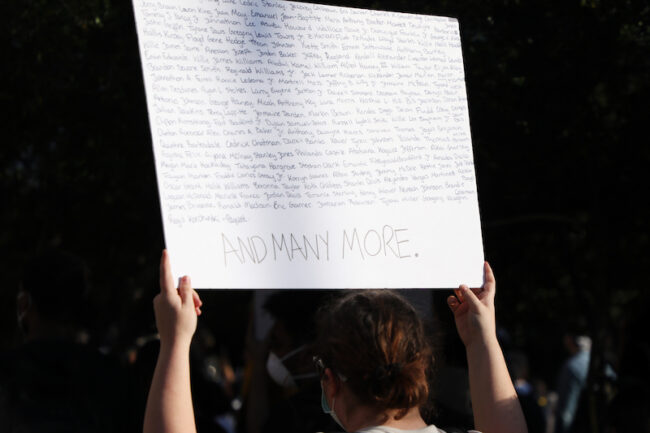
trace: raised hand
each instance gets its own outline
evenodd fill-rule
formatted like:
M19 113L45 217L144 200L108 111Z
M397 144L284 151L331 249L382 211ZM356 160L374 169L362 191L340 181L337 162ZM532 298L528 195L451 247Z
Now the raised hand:
M160 335L161 345L170 345L181 344L189 346L197 325L197 316L201 314L201 308L202 303L196 291L192 289L189 276L182 277L178 288L175 287L171 270L167 251L163 249L160 265L160 283L161 291L154 299L154 308L157 327Z
M494 300L496 287L494 276L489 264L484 262L484 284L482 288L471 289L462 284L455 292L455 296L448 297L448 304L454 315L458 332L466 348L471 397L476 429L485 433L526 433L527 429L525 420L501 350L496 337Z
M197 316L201 314L200 308L202 303L197 293L192 289L190 278L186 276L182 277L178 288L176 288L172 276L167 251L163 250L160 265L160 281L161 291L154 299L154 308L157 326L160 336L160 351L148 397L144 420L143 433L196 433L190 383L189 349L191 341L197 325Z
M496 338L496 332L494 302L496 287L495 279L491 268L486 261L484 264L484 283L483 287L470 289L465 285L461 285L455 291L455 296L449 296L447 300L448 304L454 315L457 329L460 336L466 348L477 342L486 343L489 339Z

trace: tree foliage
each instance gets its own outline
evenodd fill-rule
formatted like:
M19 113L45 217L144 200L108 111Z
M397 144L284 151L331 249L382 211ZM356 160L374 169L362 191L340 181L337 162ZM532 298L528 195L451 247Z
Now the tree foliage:
M559 336L568 321L587 320L594 336L623 327L626 318L637 317L648 305L648 292L644 287L648 268L648 208L643 177L650 161L650 147L646 145L647 102L650 98L650 6L644 1L575 0L560 2L504 0L460 1L344 1L347 6L452 16L460 20L486 255L496 270L500 288L499 317L520 346L526 346L548 379L560 360ZM2 104L5 134L0 159L0 196L2 200L0 250L4 252L0 267L6 283L0 293L2 340L8 347L13 330L13 301L22 262L38 248L57 244L86 258L96 277L95 309L89 323L102 339L116 334L126 340L151 324L150 294L155 288L157 259L163 240L141 71L131 4L105 0L29 1L4 2L0 16L4 37Z

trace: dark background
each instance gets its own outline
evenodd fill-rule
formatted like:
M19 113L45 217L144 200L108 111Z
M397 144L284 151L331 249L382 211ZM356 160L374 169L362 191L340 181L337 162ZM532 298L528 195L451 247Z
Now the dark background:
M569 0L561 2L500 0L436 1L348 1L339 5L458 17L460 22L486 255L497 275L499 294L497 298L498 321L511 334L512 344L529 353L532 370L551 385L565 355L560 341L563 331L582 327L594 337L595 353L616 364L649 309L648 198L645 176L650 160L650 148L646 134L650 93L650 7L646 1ZM151 143L132 7L129 1L74 0L62 1L27 0L1 3L0 24L3 38L1 107L3 134L0 156L0 276L0 350L9 349L20 341L15 322L15 300L23 264L36 250L55 245L85 258L94 275L91 302L84 314L92 341L119 350L153 329L152 298L157 288L157 267L163 239ZM245 331L250 292L203 292L207 314L203 319L220 339L236 348Z

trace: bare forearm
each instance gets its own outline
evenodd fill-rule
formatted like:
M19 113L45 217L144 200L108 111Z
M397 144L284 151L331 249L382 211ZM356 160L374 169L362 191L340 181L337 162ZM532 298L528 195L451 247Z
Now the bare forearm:
M144 433L189 433L196 432L190 384L189 349L186 345L167 346L162 344L148 397L144 422Z
M477 342L471 346L467 347L467 354L469 370L470 390L475 423L475 428L484 433L526 433L527 429L524 417L514 387L510 378L502 352L495 337Z

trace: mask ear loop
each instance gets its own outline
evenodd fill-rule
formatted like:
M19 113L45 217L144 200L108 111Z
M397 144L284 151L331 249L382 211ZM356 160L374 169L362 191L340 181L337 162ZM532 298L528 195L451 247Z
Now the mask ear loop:
M316 377L319 375L316 373L306 373L302 374L294 375L292 377L296 380L312 378Z
M279 360L284 361L288 359L301 351L305 349L306 345L302 345L297 348L291 351L286 354Z
M332 418L343 430L348 431L344 427L339 418L335 412L335 404L336 400L334 396L332 399L332 405L330 406L328 402L321 381L321 408L325 414L329 414ZM337 375L342 379L341 375ZM346 379L341 382L345 382Z
M279 360L283 362L290 358L301 351L302 351L308 346L304 344L284 355L284 356ZM302 374L296 375L292 375L293 380L305 379L315 377L319 375L316 373L306 373Z

